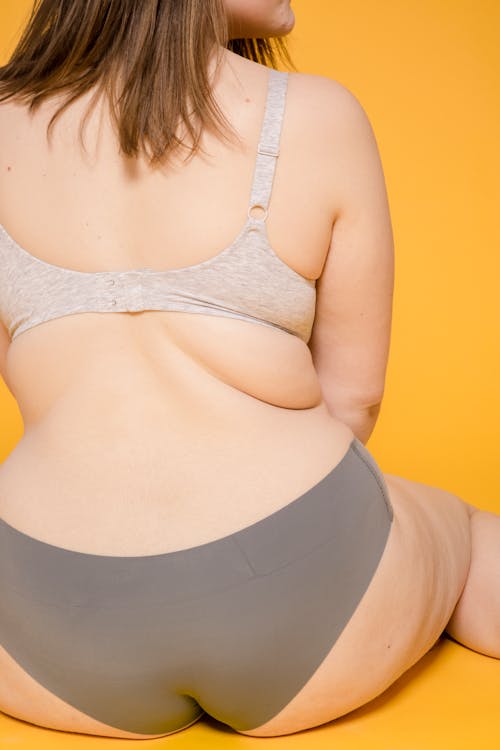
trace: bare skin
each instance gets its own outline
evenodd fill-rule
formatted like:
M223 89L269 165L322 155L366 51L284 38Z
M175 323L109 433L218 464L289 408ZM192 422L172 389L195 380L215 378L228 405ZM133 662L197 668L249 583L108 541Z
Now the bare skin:
M343 409L329 390L318 336L315 350L289 334L237 320L174 312L146 312L135 314L80 314L57 319L23 333L6 349L2 375L18 401L25 427L24 436L0 468L0 517L29 535L65 548L107 555L146 555L193 546L232 533L279 509L312 486L341 460L352 438L366 430L347 401ZM197 156L190 165L158 173L118 156L115 138L101 108L93 115L87 137L96 147L94 158L86 159L77 146L77 126L88 99L73 104L56 127L54 149L49 152L44 131L54 108L49 102L31 122L20 105L0 104L0 221L22 247L49 263L83 271L180 268L212 257L235 237L245 219L268 74L266 68L226 52L227 62L216 84L217 99L245 142L244 151L232 151L208 135L202 145L214 156L210 163ZM476 509L445 491L386 474L395 520L380 566L351 620L319 669L289 705L270 722L243 735L264 736L286 734L329 721L375 697L430 649L444 629L470 648L500 659L500 516ZM325 267L335 217L339 216L350 174L342 171L343 130L332 131L342 119L346 91L334 83L314 76L291 74L284 127L268 222L270 241L285 262L308 278L319 278ZM100 723L51 694L28 675L0 648L0 711L44 727L104 736L142 739L164 735L137 735ZM275 0L270 18L281 28L287 4ZM227 3L244 23L261 23L257 17L247 18L235 0ZM309 115L313 107L322 108L323 118ZM30 186L30 204L26 204L26 185Z

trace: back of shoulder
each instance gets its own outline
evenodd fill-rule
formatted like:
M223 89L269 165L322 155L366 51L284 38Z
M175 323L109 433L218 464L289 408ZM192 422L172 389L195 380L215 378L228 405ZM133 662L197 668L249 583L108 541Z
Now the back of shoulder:
M336 80L323 75L300 73L290 73L290 86L295 92L296 97L304 116L304 121L307 121L317 129L318 135L322 131L332 139L332 130L347 137L353 133L353 128L360 135L369 135L372 129L368 116L359 99L345 86Z
M297 73L292 73L290 80L290 105L294 112L293 120L297 129L294 135L306 148L308 156L316 166L317 180L323 184L325 199L336 215L358 211L359 205L364 199L359 190L360 181L367 183L376 190L380 189L382 166L376 138L369 118L359 99L347 88L336 80L321 75Z

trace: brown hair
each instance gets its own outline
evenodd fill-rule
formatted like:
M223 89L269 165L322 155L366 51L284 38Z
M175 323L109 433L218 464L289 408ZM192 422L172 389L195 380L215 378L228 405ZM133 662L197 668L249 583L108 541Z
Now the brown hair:
M44 99L69 89L68 97L51 118L47 130L48 137L57 117L73 102L95 85L96 91L80 127L80 142L85 121L102 94L108 97L112 122L118 133L121 152L134 158L143 150L152 166L164 160L181 146L189 149L188 160L198 152L201 133L204 127L228 141L226 128L236 135L213 97L208 75L208 61L217 45L259 63L276 68L278 58L284 61L286 66L296 70L283 38L229 39L227 18L222 0L127 0L34 0L30 18L7 64L0 67L0 101L16 98L29 103L29 112L36 111ZM176 135L180 123L185 125L193 144L190 148ZM124 80L120 95L116 97L116 82ZM146 151L149 143L151 155Z

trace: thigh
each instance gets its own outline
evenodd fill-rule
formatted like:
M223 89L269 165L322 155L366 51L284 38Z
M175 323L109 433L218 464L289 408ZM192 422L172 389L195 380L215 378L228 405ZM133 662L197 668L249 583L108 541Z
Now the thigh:
M426 653L438 640L448 621L465 584L470 563L470 528L468 506L452 493L399 477L380 473L388 492L394 516L386 546L368 587L349 621L321 664L296 696L273 718L260 726L240 733L252 736L272 736L300 731L332 720L368 702L382 692Z

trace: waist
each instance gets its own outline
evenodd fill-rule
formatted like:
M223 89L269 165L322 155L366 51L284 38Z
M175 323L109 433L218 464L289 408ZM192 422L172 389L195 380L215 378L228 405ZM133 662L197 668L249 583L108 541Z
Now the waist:
M124 408L121 424L105 419L46 420L26 432L0 469L0 514L7 522L33 536L58 545L78 548L104 554L153 554L207 541L268 516L311 487L342 459L353 437L350 429L330 416L324 402L308 410L286 410L262 404L233 414L221 412L217 421L194 414L157 414L154 420Z

